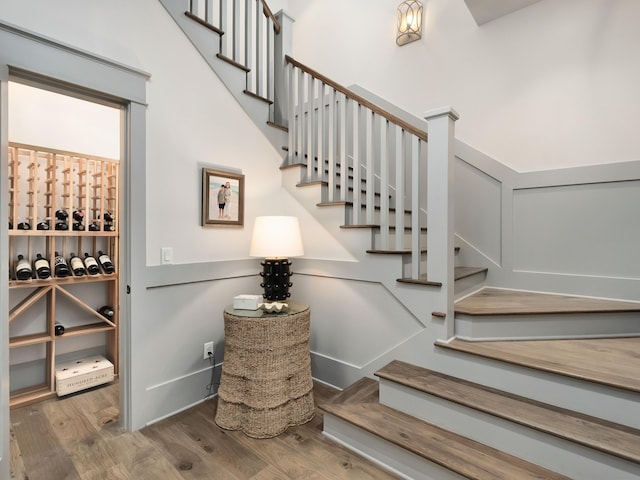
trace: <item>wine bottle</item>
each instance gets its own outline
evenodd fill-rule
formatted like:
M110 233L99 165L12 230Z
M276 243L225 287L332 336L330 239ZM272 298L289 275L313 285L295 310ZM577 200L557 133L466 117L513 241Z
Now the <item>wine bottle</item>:
M13 228L13 223L11 219L9 221L9 227L8 225L9 230L12 230Z
M103 306L102 306L97 310L102 316L111 321L113 321L114 315L115 314L113 308L107 305Z
M94 257L85 252L84 264L87 271L89 275L95 275L99 273L100 273L99 265Z
M43 258L41 254L38 253L35 261L34 262L34 268L39 279L48 279L51 275L51 271L49 263L47 259Z
M56 322L54 328L54 332L55 336L59 336L65 333L65 326L58 322Z
M100 227L98 223L94 221L89 226L88 230L91 231L100 231Z
M56 277L66 277L72 274L71 273L69 267L64 257L55 252L54 265L54 272Z
M18 223L17 228L20 230L30 230L31 228L31 226L29 222L26 221Z
M84 276L87 272L85 268L84 264L81 258L77 256L73 253L71 253L69 262L71 269L76 276Z
M109 212L105 212L103 216L104 222L103 230L106 231L115 231L115 228L113 224L114 220L114 219L113 215Z
M99 251L98 254L98 260L102 268L103 272L107 274L111 274L115 272L115 269L113 264L109 256L101 251Z
M76 221L74 221L73 224L72 229L75 231L84 231L85 229L85 227L83 223Z
M23 255L18 255L17 260L15 272L16 278L18 280L27 280L32 278L33 272L29 262L25 259Z
M36 230L50 230L50 225L49 220L44 220L40 222L39 221L36 228L38 229Z
M81 210L75 210L73 213L73 219L81 223L84 221L84 212Z
M69 229L68 222L68 214L66 210L60 209L56 211L55 216L57 220L55 226L55 230L67 230Z

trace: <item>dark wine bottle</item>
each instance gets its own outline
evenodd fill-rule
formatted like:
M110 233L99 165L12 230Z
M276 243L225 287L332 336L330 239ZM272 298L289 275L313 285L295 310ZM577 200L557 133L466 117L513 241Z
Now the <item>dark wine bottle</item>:
M49 220L45 220L38 222L36 229L38 230L50 230L50 224Z
M95 275L99 273L100 273L99 265L94 257L85 252L84 264L87 271L89 275Z
M73 219L81 223L84 221L84 212L81 210L75 210L73 213Z
M100 227L98 223L94 221L94 222L91 223L88 228L89 231L100 231Z
M55 216L57 220L55 226L55 230L67 230L69 229L68 222L68 214L66 210L60 209L56 211Z
M72 271L75 276L84 276L87 272L83 262L81 258L77 256L73 253L71 253L69 263Z
M9 220L9 229L12 230L13 228L13 224L12 220Z
M38 253L35 261L34 262L34 268L39 279L48 279L51 275L51 271L49 263L47 259L43 258L41 254Z
M115 228L113 224L114 220L114 218L111 212L105 212L103 216L104 222L103 230L106 231L115 231Z
M23 255L18 255L17 260L15 271L16 279L19 280L27 280L32 278L33 272L30 263L25 259Z
M109 256L101 251L99 251L98 254L98 261L100 264L104 273L109 274L115 273L115 269L113 264Z
M26 221L18 223L17 228L20 230L30 230L31 228L31 226L29 222Z
M114 315L115 313L112 307L105 305L106 306L102 306L97 310L102 316L111 321L113 321Z
M56 277L66 277L71 275L71 272L67 263L64 257L55 252L54 267L54 272Z
M85 227L83 223L76 221L74 221L73 224L72 229L75 231L84 231L85 229Z
M64 325L60 324L61 323L56 322L54 328L55 337L56 336L64 335L65 329Z

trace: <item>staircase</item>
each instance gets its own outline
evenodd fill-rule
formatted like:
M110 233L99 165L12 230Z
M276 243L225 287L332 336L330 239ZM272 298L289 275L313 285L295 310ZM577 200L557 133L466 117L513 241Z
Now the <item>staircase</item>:
M555 479L564 478L587 479L631 479L640 477L640 430L481 385L395 360L377 372L380 382L366 378L346 389L321 408L325 411L324 423L325 433L336 440L385 465L405 478L420 479L470 478L475 479ZM636 390L635 401L639 398Z
M281 12L274 15L263 0L159 0L260 129L282 154L282 184L357 260L348 267L364 281L383 285L421 325L423 330L401 345L392 347L362 369L364 376L323 407L326 434L408 478L623 479L640 477L640 402L638 350L640 304L570 296L490 288L490 265L465 265L467 243L456 237L453 229L454 125L458 115L448 107L426 114L427 121L402 114L363 92L346 88L290 57L292 19ZM604 367L585 367L595 355Z

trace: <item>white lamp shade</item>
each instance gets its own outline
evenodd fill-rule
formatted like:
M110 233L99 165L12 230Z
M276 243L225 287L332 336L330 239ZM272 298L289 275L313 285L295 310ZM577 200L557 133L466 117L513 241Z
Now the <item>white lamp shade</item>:
M253 257L274 258L285 258L304 255L298 219L292 216L261 216L255 218L251 244L249 255Z

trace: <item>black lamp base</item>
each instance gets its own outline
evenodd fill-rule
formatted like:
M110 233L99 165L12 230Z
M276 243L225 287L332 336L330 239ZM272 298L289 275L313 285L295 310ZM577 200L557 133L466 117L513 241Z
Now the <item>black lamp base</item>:
M289 269L291 262L286 258L268 258L262 263L263 270L260 274L264 281L259 285L264 288L263 298L270 302L283 301L290 297L289 288L293 285L289 280L293 274Z

